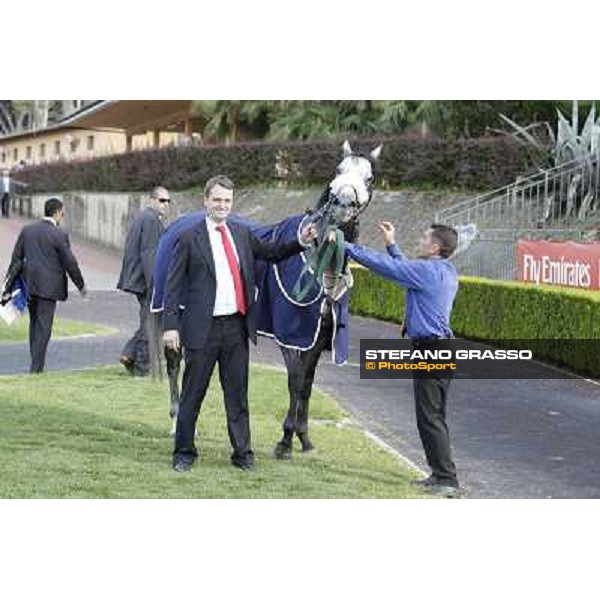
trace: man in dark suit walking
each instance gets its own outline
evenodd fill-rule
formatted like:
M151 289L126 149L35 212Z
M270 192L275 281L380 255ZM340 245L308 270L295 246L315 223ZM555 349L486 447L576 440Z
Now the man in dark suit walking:
M130 225L126 236L122 266L117 288L135 295L140 306L139 313L139 327L132 337L125 345L122 351L120 361L131 375L138 376L147 376L150 368L149 349L149 339L147 327L152 287L152 276L156 251L161 236L164 231L164 222L170 207L170 195L164 187L157 187L152 190L150 205L143 210Z
M185 349L185 368L176 429L173 468L180 472L189 471L198 455L194 440L196 423L216 362L219 366L220 380L224 395L229 437L233 450L231 457L233 465L245 470L253 468L254 456L251 446L247 392L249 359L248 338L256 343L254 259L277 262L301 251L314 238L314 226L309 225L301 232L299 240L284 244L263 243L256 238L246 226L226 220L232 208L234 186L229 178L221 175L211 178L205 185L204 205L207 213L205 220L181 234L170 265L166 286L163 321L165 346L177 350L181 344Z
M52 327L57 301L67 300L67 274L84 297L87 293L82 275L76 259L71 250L68 234L58 227L64 216L63 204L58 198L50 198L45 202L43 219L25 226L21 231L16 242L8 272L14 277L19 274L23 275L29 296L28 307L30 320L29 337L31 360L30 373L41 373L44 368L47 348L51 335Z

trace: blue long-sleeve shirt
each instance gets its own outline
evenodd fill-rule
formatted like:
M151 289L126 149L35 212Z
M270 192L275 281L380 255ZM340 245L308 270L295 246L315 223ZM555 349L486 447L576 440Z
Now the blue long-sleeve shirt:
M408 336L413 339L437 337L451 337L450 320L451 310L458 287L457 273L455 267L449 260L441 258L420 259L410 260L404 255L395 243L387 247L388 255L363 246L346 242L346 254L357 262L387 279L407 289L406 300L406 322Z

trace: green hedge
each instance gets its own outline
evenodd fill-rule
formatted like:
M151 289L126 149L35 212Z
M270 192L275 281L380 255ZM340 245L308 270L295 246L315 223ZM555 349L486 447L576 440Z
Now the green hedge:
M240 185L271 183L278 180L294 185L323 184L330 179L341 157L341 145L344 138L334 138L320 141L279 143L242 143L229 146L174 148L139 151L82 161L53 163L28 167L19 173L19 178L27 182L31 193L83 190L88 191L129 191L146 190L158 184L177 190L204 184L209 177L217 173L227 173ZM479 190L500 187L531 170L527 149L507 138L489 137L469 139L406 136L361 138L350 141L357 150L369 151L383 141L384 148L379 165L378 186L395 186L423 184L441 187L459 187Z
M539 344L528 342L527 347L550 362L590 376L600 377L600 357L591 351L591 344L569 342L575 340L600 340L600 292L589 292L549 286L536 287L528 284L462 277L452 313L452 328L458 337L486 341L496 345L516 347L519 340L539 340ZM357 314L400 323L404 313L404 289L362 268L353 268L355 284L351 297L351 311Z

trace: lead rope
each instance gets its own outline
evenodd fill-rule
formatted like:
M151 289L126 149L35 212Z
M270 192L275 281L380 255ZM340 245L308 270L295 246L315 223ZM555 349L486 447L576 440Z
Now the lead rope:
M343 232L336 228L332 227L325 231L320 243L311 253L295 283L292 292L292 296L297 302L301 302L313 287L315 280L319 286L323 287L323 276L325 272L330 269L333 262L333 270L332 277L336 284L341 276L343 267L345 253ZM335 233L335 242L329 242L329 236L331 232ZM313 277L304 277L312 270Z

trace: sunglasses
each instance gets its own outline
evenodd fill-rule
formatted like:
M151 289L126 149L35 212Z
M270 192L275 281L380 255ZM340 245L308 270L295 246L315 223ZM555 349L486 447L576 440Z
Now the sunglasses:
M157 200L162 203L170 203L171 201L171 199L169 198L158 198Z

